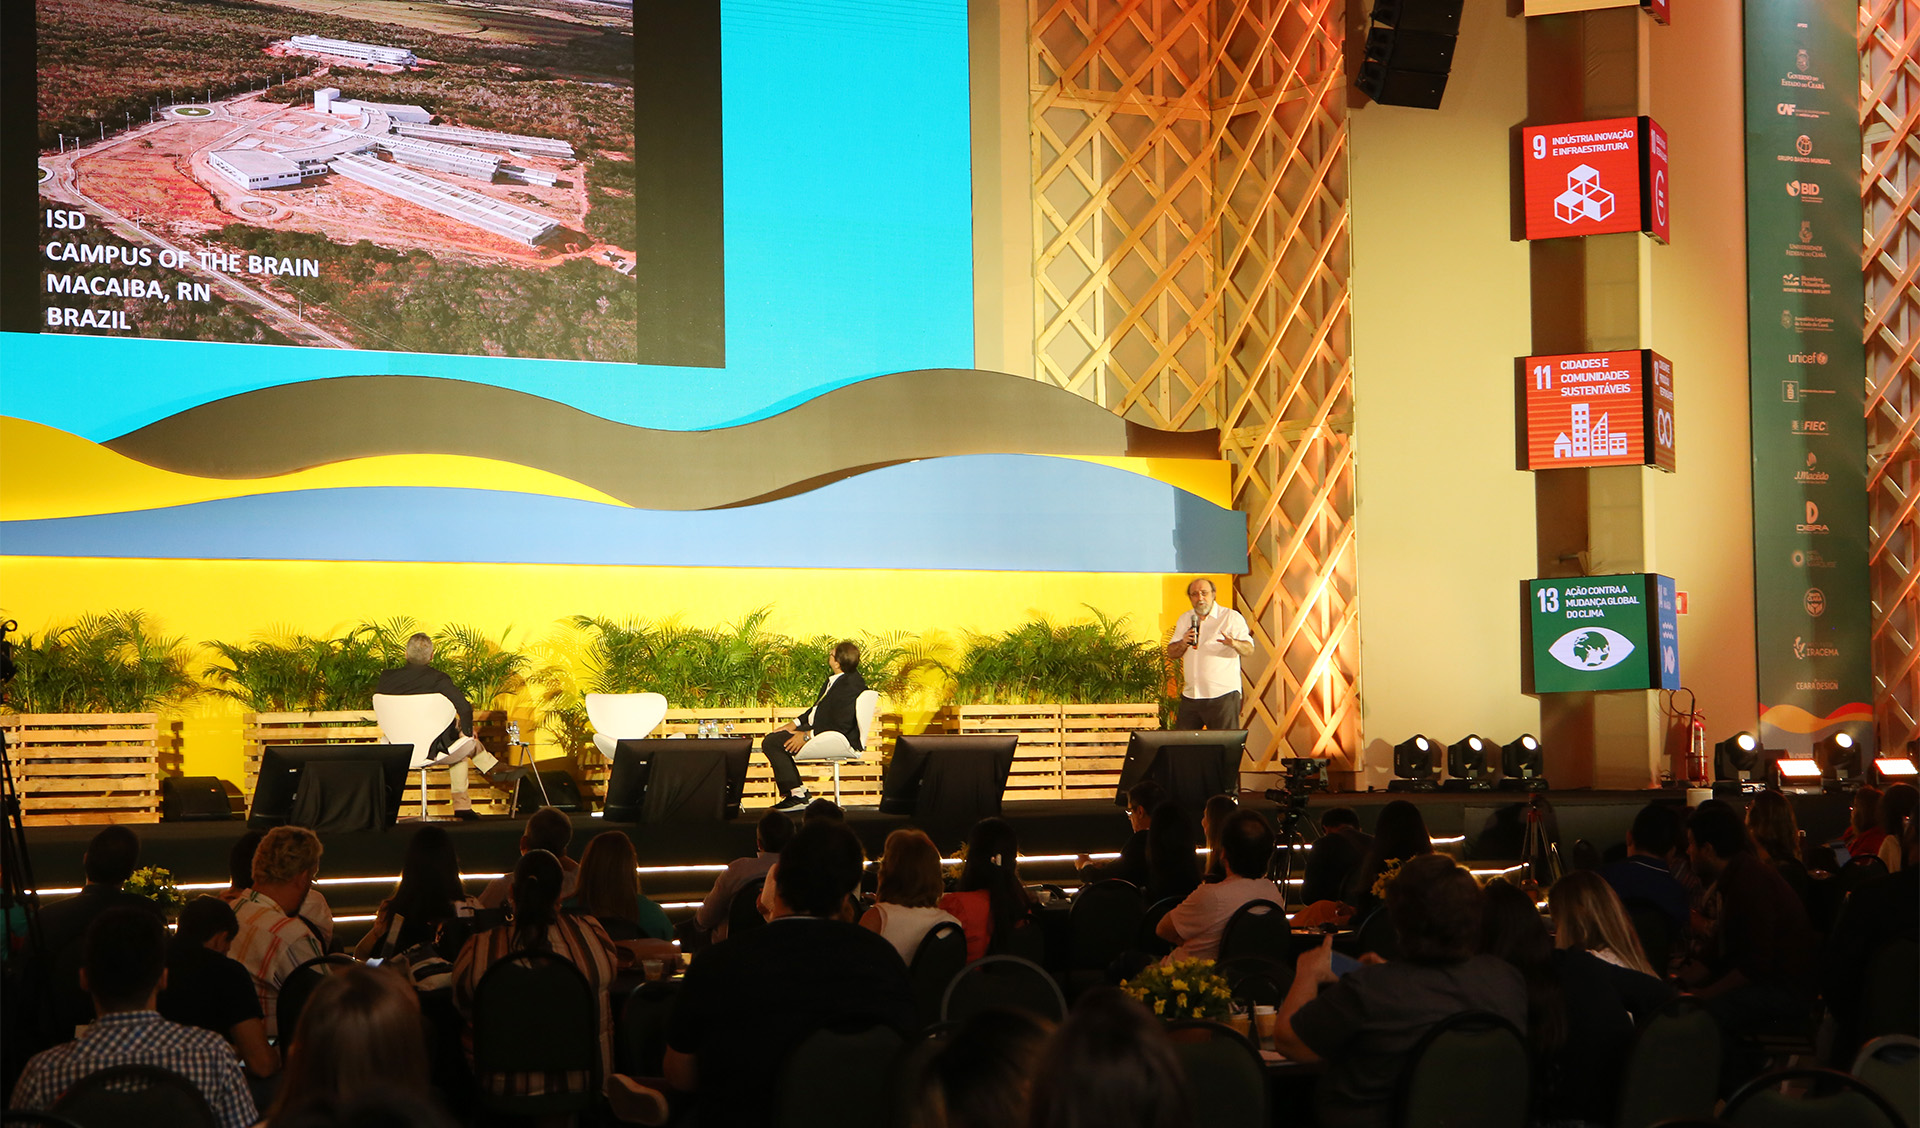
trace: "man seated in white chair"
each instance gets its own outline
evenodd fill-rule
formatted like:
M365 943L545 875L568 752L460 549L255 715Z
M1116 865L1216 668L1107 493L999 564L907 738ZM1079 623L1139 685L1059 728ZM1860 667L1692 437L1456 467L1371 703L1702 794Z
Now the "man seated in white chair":
M794 760L811 741L826 741L832 751L844 756L850 750L856 755L864 749L863 735L859 730L856 703L867 686L858 669L861 655L858 645L849 640L842 640L828 653L830 672L813 706L798 718L763 738L761 749L768 761L784 798L771 809L777 811L802 811L812 798L803 784ZM826 744L818 751L829 752Z
M449 767L449 780L456 817L465 820L477 819L469 794L469 760L485 774L491 771L499 761L473 736L473 707L464 694L445 673L431 666L434 648L431 638L422 632L409 637L406 646L406 666L382 672L375 693L385 695L441 694L454 705L458 718L432 744L432 767Z

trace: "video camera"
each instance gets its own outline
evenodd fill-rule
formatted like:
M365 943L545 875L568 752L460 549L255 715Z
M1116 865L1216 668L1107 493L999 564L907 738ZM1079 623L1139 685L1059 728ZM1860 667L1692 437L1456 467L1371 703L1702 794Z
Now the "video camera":
M1323 758L1292 757L1282 761L1282 784L1280 788L1266 790L1263 795L1270 801L1292 808L1304 806L1308 796L1315 791L1327 790L1328 784L1326 771L1330 760Z

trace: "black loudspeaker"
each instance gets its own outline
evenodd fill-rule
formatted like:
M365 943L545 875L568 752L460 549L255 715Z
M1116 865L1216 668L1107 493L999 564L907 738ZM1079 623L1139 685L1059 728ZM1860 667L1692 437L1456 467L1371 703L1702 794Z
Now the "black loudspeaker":
M228 821L234 818L230 801L220 779L204 777L166 777L161 780L162 820L170 822L203 821Z
M567 812L579 812L587 810L582 800L579 789L572 775L563 770L539 771L540 783L524 776L517 781L514 802L514 815L530 814L545 804ZM543 782L545 790L544 801L541 786Z
M1459 30L1463 0L1375 0L1365 43L1365 59L1360 68L1358 86L1375 101L1383 104L1439 109L1447 82Z
M618 745L609 774L604 798L603 817L609 821L638 822L651 771L652 750L637 740L621 740Z

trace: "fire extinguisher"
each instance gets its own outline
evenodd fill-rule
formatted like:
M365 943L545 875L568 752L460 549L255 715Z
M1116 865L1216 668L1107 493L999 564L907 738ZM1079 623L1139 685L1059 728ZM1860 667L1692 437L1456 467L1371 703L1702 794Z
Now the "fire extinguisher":
M1698 719L1693 719L1689 726L1689 748L1687 761L1688 777L1691 783L1704 787L1709 780L1705 733L1704 724Z

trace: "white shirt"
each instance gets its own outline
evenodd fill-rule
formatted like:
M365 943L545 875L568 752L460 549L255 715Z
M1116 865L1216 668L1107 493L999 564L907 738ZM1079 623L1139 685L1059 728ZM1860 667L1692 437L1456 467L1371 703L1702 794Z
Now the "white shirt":
M841 675L841 672L833 672L826 681L814 704L807 709L796 721L796 727L805 727L810 731L813 724L815 712L821 702Z
M1198 645L1188 649L1182 656L1183 695L1194 700L1213 699L1241 689L1241 656L1225 640L1253 641L1244 617L1235 611L1216 603L1208 616L1199 619L1191 609L1181 614L1168 640L1169 644L1184 639L1197 620L1200 628Z
M1222 932L1233 914L1246 904L1256 900L1268 900L1284 907L1284 895L1276 884L1266 878L1250 879L1231 873L1218 883L1203 883L1167 914L1182 942L1169 956L1167 960L1216 959Z

